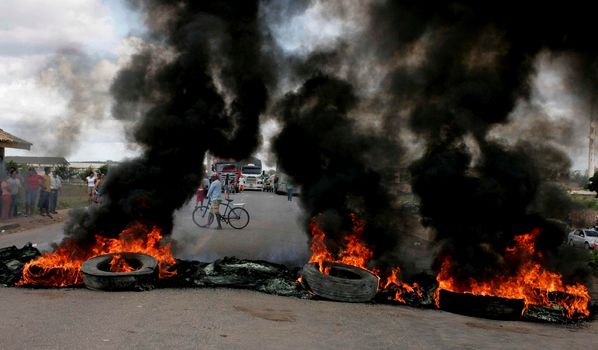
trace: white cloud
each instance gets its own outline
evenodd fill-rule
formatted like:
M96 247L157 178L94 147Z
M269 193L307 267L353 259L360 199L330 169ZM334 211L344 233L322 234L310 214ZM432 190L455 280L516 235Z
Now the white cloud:
M362 28L365 17L360 15L364 10L366 2L353 0L340 2L316 1L306 10L290 18L279 17L282 13L267 14L270 27L274 34L274 38L278 45L286 51L293 54L306 55L315 50L333 46L340 40L348 38L359 32Z
M34 144L31 151L7 150L7 155L65 156L72 160L105 159L118 160L136 155L137 151L132 150L126 139L123 124L109 117L111 100L109 90L112 81L119 68L125 64L142 39L121 37L126 24L118 23L114 16L127 18L100 0L84 0L48 1L21 0L0 2L0 128L26 139ZM74 147L58 151L57 146L72 128ZM125 7L116 6L117 11L124 11ZM76 136L77 130L81 130L81 137Z
M42 0L21 0L17 1L6 1L0 2L0 54L18 56L24 54L48 54L66 46L72 46L99 51L109 50L119 39L117 35L107 6L100 0L89 0L85 1L77 0L46 1Z

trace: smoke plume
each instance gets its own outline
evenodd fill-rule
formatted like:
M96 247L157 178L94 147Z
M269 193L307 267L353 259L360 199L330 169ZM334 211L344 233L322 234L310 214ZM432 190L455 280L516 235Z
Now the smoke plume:
M388 185L396 183L397 161L387 162L392 166L383 166L386 157L398 157L400 149L392 139L381 133L356 127L357 123L349 115L359 102L352 85L343 80L325 75L316 75L306 81L297 92L287 94L279 103L276 113L280 118L283 128L273 143L279 167L301 186L301 200L306 216L306 230L311 218L316 217L321 228L326 232L327 242L332 252L340 252L344 247L344 238L353 228L350 214L354 213L367 222L363 236L368 246L372 247L376 258L397 244L398 237L390 223L395 215L392 203L393 199L388 190Z
M188 200L200 182L206 150L218 156L242 159L252 154L259 142L259 117L268 100L267 86L271 80L270 64L261 51L264 35L258 21L258 2L244 0L223 2L173 1L154 0L150 1L136 1L132 4L144 11L150 34L147 40L151 43L134 56L129 66L120 71L111 88L116 101L113 111L117 118L128 120L130 115L143 114L133 134L135 140L143 149L143 154L138 158L122 163L109 174L104 186L104 204L87 212L75 214L67 228L67 234L83 242L92 240L95 233L112 238L130 223L137 222L158 226L166 235L172 231L173 212Z
M542 50L573 52L583 62L595 62L596 47L591 37L589 10L582 5L561 6L545 4L520 4L515 8L503 2L485 2L465 1L429 4L393 1L374 5L371 12L371 36L384 36L378 52L381 57L390 57L398 53L416 50L419 58L411 65L400 64L388 74L387 85L395 99L410 108L409 125L418 136L426 140L426 152L410 167L413 189L421 201L420 213L436 230L441 249L436 262L449 255L453 262L451 274L462 281L472 278L482 281L517 267L505 265L504 253L506 248L514 244L513 237L538 227L543 230L535 244L548 266L556 268L565 232L557 225L539 215L532 206L542 184L546 162L535 156L536 150L543 148L544 157L550 145L505 144L487 136L494 126L509 123L509 115L519 101L530 99L530 79L534 72L534 60ZM595 89L595 73L585 86L591 91ZM555 203L561 196L548 197L545 191L544 200Z

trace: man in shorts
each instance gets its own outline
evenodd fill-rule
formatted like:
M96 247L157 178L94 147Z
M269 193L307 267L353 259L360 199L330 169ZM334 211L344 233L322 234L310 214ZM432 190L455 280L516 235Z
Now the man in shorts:
M213 182L210 185L208 191L207 196L210 200L211 204L210 211L210 218L208 222L210 223L213 221L213 217L215 214L217 221L218 227L215 229L220 230L222 229L221 222L221 216L219 211L219 207L221 202L222 196L222 186L221 182L218 177L218 175L213 175L212 178ZM209 224L205 226L205 227L209 227Z

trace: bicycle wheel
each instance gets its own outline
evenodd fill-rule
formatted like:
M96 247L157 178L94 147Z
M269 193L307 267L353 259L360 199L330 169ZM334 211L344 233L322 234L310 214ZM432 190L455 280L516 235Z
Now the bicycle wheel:
M247 226L249 222L250 217L248 211L243 208L237 207L230 210L228 217L228 221L229 225L236 229L241 229Z
M210 211L209 207L205 206L199 206L194 209L192 216L193 221L197 226L202 227L208 227L212 223L214 219L214 215L210 215Z

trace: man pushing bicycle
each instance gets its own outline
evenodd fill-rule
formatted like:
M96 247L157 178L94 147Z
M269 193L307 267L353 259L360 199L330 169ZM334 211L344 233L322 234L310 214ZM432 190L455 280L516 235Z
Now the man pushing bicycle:
M222 185L217 174L212 175L212 181L208 190L207 196L211 202L210 213L210 218L207 224L202 227L209 227L211 222L213 222L213 217L215 214L217 221L218 227L215 229L220 230L222 229L221 222L220 205L222 198Z

